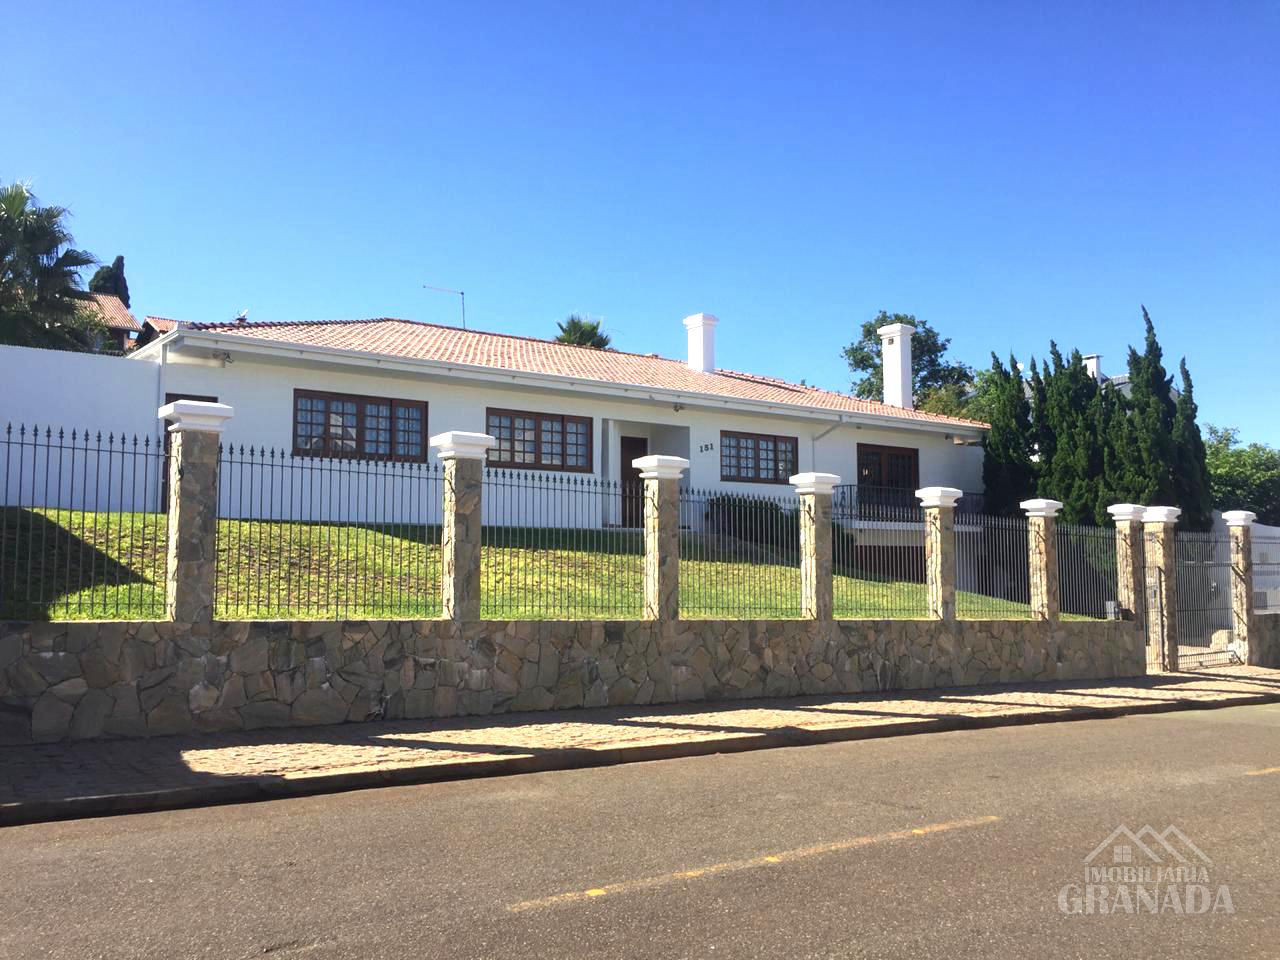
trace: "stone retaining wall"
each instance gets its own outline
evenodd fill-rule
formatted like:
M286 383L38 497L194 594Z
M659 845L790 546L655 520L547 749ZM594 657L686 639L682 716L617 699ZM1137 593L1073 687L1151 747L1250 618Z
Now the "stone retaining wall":
M1280 613L1269 613L1267 614L1255 614L1250 639L1251 645L1257 644L1257 665L1274 668L1280 668Z
M1130 622L864 621L494 622L231 622L186 626L167 622L0 623L0 744L96 737L131 737L189 732L598 706L925 688L967 684L1128 677L1145 673L1143 640Z

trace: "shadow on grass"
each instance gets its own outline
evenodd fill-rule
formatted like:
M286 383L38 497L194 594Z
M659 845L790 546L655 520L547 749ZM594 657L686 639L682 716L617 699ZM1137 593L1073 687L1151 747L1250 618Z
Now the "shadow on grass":
M8 507L0 509L0 618L35 620L95 618L108 619L154 618L163 615L164 516L151 514L85 513Z

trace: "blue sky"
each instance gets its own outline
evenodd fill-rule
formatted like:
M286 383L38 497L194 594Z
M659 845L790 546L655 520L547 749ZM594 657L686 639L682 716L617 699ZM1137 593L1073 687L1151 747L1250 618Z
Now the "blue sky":
M248 308L254 321L390 316L454 323L457 300L421 289L424 283L465 289L472 328L545 336L572 310L600 318L620 349L684 356L683 316L701 310L718 314L718 365L847 390L849 378L839 350L878 309L917 314L951 337L958 358L985 366L991 352L1044 355L1048 340L1102 354L1104 371L1122 370L1127 344L1141 340L1140 303L1150 308L1172 367L1188 354L1204 421L1239 426L1246 439L1280 443L1280 24L1280 3L876 4L316 4L29 4L6 20L21 41L6 43L6 118L0 180L29 179L42 200L71 207L77 241L103 260L124 253L136 312L215 322Z

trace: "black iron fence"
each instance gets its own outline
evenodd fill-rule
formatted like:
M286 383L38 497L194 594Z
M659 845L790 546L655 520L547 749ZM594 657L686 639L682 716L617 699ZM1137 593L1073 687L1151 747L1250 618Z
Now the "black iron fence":
M683 488L680 493L680 616L699 619L792 618L802 614L799 537L800 501L796 496L730 494L714 491Z
M441 511L441 474L439 464L298 457L273 449L226 445L220 452L214 615L223 619L351 619L374 618L423 619L439 617L442 609L440 555Z
M957 515L955 525L957 593L957 616L966 619L1021 619L1030 617L1029 547L1027 523L1024 518L975 514Z
M3 438L0 514L0 617L19 619L155 619L164 617L167 522L163 510L167 457L160 437L7 425Z
M1113 609L1107 604L1117 602L1117 564L1116 537L1114 529L1063 523L1056 525L1060 609L1063 617L1106 619Z
M924 618L928 610L924 560L924 513L913 491L864 485L837 488L832 514L833 604L836 619ZM910 494L912 504L903 494Z
M643 609L643 533L638 525L643 514L641 488L587 476L489 468L483 477L481 548L481 616L504 619L636 619Z
M220 450L214 615L222 619L434 618L441 615L442 467L438 464L295 457L281 450L228 445ZM18 619L155 619L164 617L168 459L163 438L11 426L4 431L0 470L0 616ZM481 562L482 616L506 619L631 619L642 615L644 487L577 475L489 469L484 474ZM679 498L682 616L694 618L781 618L802 616L799 497L785 494L741 494L683 488ZM838 487L832 502L833 613L840 619L919 618L927 616L924 513L913 491L864 485ZM1027 522L973 511L979 495L965 494L955 518L957 610L964 619L1022 618L1030 614ZM1231 640L1230 551L1228 538L1180 533L1176 545L1181 643L1205 653L1226 650ZM1116 594L1116 545L1112 529L1057 525L1059 596L1064 617L1105 617ZM1254 536L1255 608L1280 609L1280 540Z

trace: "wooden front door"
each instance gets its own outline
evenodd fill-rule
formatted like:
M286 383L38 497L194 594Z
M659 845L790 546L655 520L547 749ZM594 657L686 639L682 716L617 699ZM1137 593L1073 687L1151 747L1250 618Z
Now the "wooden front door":
M648 455L648 438L621 436L621 452L622 476L621 493L622 499L621 522L623 527L636 528L643 526L643 482L640 478L640 470L632 466L633 460Z

